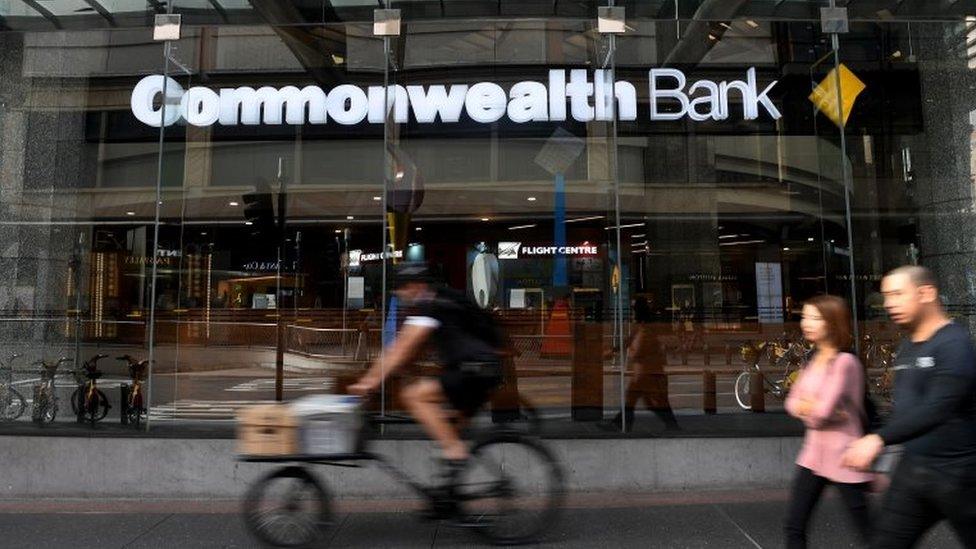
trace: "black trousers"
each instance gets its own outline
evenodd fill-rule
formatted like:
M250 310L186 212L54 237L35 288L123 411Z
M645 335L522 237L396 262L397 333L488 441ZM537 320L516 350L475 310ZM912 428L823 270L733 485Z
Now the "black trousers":
M958 474L942 469L936 470L919 463L909 456L905 456L896 468L878 519L872 547L885 549L913 547L931 527L943 519L948 521L965 548L976 548L976 471L963 471Z
M867 497L869 483L837 483L816 475L807 468L798 467L793 484L787 518L785 523L786 547L792 549L807 548L806 532L810 518L825 488L831 484L837 487L844 502L863 545L867 544L870 532L870 521Z

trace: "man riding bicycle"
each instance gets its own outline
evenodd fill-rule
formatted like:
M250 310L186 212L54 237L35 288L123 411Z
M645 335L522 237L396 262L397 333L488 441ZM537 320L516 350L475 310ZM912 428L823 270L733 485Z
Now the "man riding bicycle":
M440 446L449 474L458 470L468 457L468 446L461 440L457 426L450 420L457 415L444 410L447 404L464 420L474 415L488 399L501 382L502 336L493 318L460 293L436 283L427 265L422 263L405 263L397 267L395 276L396 292L400 305L409 312L393 344L387 348L359 381L349 387L349 393L364 395L378 390L384 378L415 361L429 341L435 345L442 370L436 379L421 379L405 387L401 394L402 400L413 417Z

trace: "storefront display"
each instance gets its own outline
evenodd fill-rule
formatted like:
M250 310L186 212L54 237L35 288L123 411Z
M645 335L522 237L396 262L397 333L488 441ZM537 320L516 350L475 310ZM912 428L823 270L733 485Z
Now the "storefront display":
M976 303L973 126L972 2L956 2L937 13L886 1L875 12L849 5L849 31L834 38L822 29L818 2L734 2L717 12L713 1L624 3L624 32L601 33L596 14L601 3L388 2L381 7L402 10L399 34L373 35L373 8L325 1L321 11L301 3L215 2L117 7L112 23L86 12L44 13L0 1L0 342L0 357L28 352L33 360L93 356L106 345L153 361L145 381L146 422L227 419L245 402L295 398L321 389L339 390L389 343L410 308L391 299L393 265L424 260L450 285L498 318L510 343L509 393L498 398L492 417L512 416L512 402L529 402L569 432L597 432L595 425L619 412L630 371L625 367L635 303L648 303L659 365L678 419L735 416L775 431L784 424L752 412L761 397L770 416L781 411L780 394L752 382L753 370L781 372L775 355L758 366L749 349L796 349L798 313L805 299L826 292L850 300L862 350L872 349L872 379L888 379L884 347L896 336L883 311L878 284L883 272L905 263L925 264L942 276L949 310L968 326ZM184 14L180 40L154 42L150 14L167 9ZM104 364L106 387L130 381L122 366ZM398 410L393 386L384 388L384 411ZM653 419L637 431L657 432ZM421 356L420 374L433 366Z

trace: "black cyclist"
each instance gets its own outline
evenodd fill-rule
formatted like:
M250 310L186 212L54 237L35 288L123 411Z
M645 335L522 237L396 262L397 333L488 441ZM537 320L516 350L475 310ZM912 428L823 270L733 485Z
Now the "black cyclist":
M436 379L420 379L405 387L401 394L402 401L414 418L439 445L450 472L458 470L468 456L468 446L461 440L458 428L451 420L453 415L444 406L449 406L464 419L473 415L484 405L502 381L501 355L504 340L492 316L479 308L463 294L437 283L428 266L420 261L398 265L395 274L396 293L401 307L408 311L402 327L391 346L387 347L362 378L348 388L350 393L363 395L377 391L383 379L416 360L429 342L435 347L442 370Z

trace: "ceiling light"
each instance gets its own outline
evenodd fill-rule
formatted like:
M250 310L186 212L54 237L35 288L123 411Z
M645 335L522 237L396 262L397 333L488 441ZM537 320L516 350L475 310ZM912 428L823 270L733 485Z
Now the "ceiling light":
M753 28L758 28L759 24L753 20L749 19L744 22L750 27Z
M382 199L382 197L380 196L374 196L371 198L375 201L381 201Z
M718 246L731 246L762 243L766 241L757 239L755 240L740 241L724 242L720 242Z
M235 201L232 201L228 202L228 205L232 207L236 207L239 206L239 202Z
M253 225L253 222L251 221L245 221L244 224L249 226Z
M341 234L342 232L343 231L339 229L335 229L334 232L336 234Z
M594 216L582 217L571 219L566 220L565 223L571 223L587 221L603 219L605 217L601 215L602 216Z
M537 200L536 197L532 196L531 196L527 198L527 201L532 202L533 202Z
M423 229L423 228L419 226L414 229L417 231L422 231Z
M128 211L126 212L125 212L127 216L134 216L135 214L135 212L133 211Z
M347 215L346 218L348 220L354 220L354 216L350 215Z
M484 217L480 219L483 222L487 222L491 219L487 217Z
M790 251L790 248L788 247L783 247L782 250L785 251Z
M809 242L813 242L816 240L812 237L808 237L807 241Z
M509 230L515 230L533 228L537 226L537 224L528 224L524 225L520 225L509 227Z

